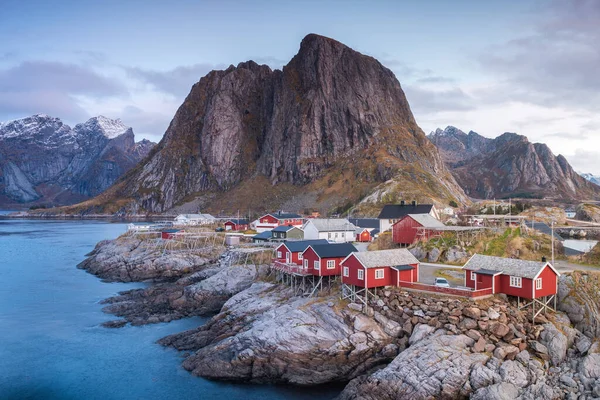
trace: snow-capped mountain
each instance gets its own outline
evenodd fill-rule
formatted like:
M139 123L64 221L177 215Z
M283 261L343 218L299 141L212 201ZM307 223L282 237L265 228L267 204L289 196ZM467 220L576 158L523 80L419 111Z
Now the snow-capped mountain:
M590 173L584 173L578 172L579 174L580 175L587 180L597 185L600 185L600 176L597 176Z
M133 130L125 125L119 120L113 120L100 115L72 128L65 124L58 118L42 114L38 114L22 119L0 123L0 207L37 204L52 205L70 204L99 194L111 185L123 174L149 153L154 144L145 140L136 144Z

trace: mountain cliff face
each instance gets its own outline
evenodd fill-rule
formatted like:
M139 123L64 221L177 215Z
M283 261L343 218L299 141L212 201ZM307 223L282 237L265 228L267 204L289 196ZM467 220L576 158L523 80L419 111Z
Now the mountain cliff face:
M442 156L458 182L469 196L479 198L534 197L580 200L600 197L600 187L587 181L576 173L562 155L555 156L545 144L529 142L525 136L512 133L505 133L494 139L486 138L472 131L467 134L456 128L450 126L443 130L439 129L427 136L438 148Z
M221 71L212 71L195 84L174 117L163 138L146 161L96 201L82 205L104 208L117 199L127 199L129 212L163 212L198 195L207 201L201 206L219 210L251 207L251 200L266 208L264 199L277 199L278 205L310 192L314 204L332 204L330 199L357 201L377 185L390 180L401 179L407 191L412 188L436 199L465 199L464 194L445 167L436 149L417 125L400 84L391 71L372 58L361 54L334 40L311 34L303 39L298 54L281 70L272 70L267 66L248 61ZM239 203L225 203L235 196L241 196ZM213 195L227 191L228 195Z
M144 140L136 145L132 129L123 125L120 120L113 120L100 116L71 128L59 119L43 115L34 116L0 124L0 206L17 206L41 204L48 205L70 204L99 194L111 185L123 174L149 153L153 143Z

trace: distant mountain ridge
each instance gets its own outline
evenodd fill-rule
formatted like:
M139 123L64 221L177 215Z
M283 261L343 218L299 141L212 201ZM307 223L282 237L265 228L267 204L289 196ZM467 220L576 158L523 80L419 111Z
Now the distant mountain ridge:
M585 179L597 185L600 185L600 175L594 175L590 173L583 173L579 172L580 175Z
M452 126L442 129L438 129L428 135L429 140L436 145L446 164L466 193L471 197L478 198L532 197L577 200L600 197L600 187L586 180L576 173L563 155L555 156L545 143L531 143L525 136L507 132L493 139L484 137L473 131L466 133Z
M121 176L149 153L155 144L146 140L136 143L132 128L125 126L121 121L99 116L77 125L73 128L63 123L60 119L43 114L37 114L30 117L0 123L0 206L49 205L58 205L71 204L99 194L111 185Z
M214 211L248 209L258 210L283 208L298 211L304 207L315 207L323 211L347 209L372 193L376 187L389 198L391 190L395 197L436 199L444 204L453 199L461 202L467 198L445 166L436 149L416 123L400 84L392 72L373 58L359 53L335 40L311 33L302 40L299 51L280 71L249 61L221 70L211 71L196 83L176 113L165 134L148 159L100 197L78 205L77 212L164 212L189 201L198 201L195 207ZM115 203L126 205L116 209Z

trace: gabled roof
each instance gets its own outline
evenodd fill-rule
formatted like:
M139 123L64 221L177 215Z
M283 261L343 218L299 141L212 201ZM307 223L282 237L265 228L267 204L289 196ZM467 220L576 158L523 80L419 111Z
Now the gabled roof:
M294 229L298 229L299 228L289 225L281 225L271 230L274 232L287 232L290 230Z
M313 240L290 241L283 243L282 245L288 248L289 251L294 252L302 252L306 250L309 246L313 245L328 244L328 241L324 239L317 239Z
M348 220L353 224L358 227L363 228L379 228L379 220L376 218L349 218Z
M561 275L552 266L550 263L546 262L531 261L475 254L471 258L464 266L463 269L470 270L477 272L484 270L488 272L495 271L507 275L521 277L530 279L534 279L544 268L547 264L557 275Z
M340 243L338 244L330 244L312 245L310 246L320 258L345 257L352 253L358 250L350 243Z
M417 264L420 262L406 249L393 249L389 250L370 251L362 252L356 252L352 253L365 268L372 268L388 266L390 267L407 265L410 264Z
M242 225L249 224L249 221L246 219L230 219L225 222L232 222L237 225Z
M409 214L408 216L424 227L430 228L445 227L445 225L440 221L436 219L429 214Z
M398 271L402 271L411 270L415 269L415 267L411 265L400 265L391 267L393 269Z
M261 218L267 216L271 216L279 220L286 219L301 219L302 217L301 215L294 213L285 213L277 212L275 213L271 213L263 215Z
M271 231L269 230L262 232L254 236L253 235L253 239L259 239L266 240L271 238Z
M311 219L306 223L312 223L316 228L320 232L349 231L355 232L356 226L347 219L328 219L314 218L316 219Z
M416 204L418 205L407 204L403 205L399 204L393 205L385 205L379 215L377 219L398 219L405 216L409 214L429 214L433 208L433 204Z

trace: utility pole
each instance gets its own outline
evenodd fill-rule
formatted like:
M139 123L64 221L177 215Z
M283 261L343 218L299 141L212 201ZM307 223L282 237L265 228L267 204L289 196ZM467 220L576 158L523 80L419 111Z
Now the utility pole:
M551 252L552 262L552 266L554 266L555 259L554 258L554 221L552 221L551 224Z

